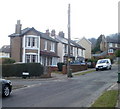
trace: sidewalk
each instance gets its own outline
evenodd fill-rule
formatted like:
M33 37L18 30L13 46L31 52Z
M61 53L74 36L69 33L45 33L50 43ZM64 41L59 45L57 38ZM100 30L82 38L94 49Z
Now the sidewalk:
M63 74L55 73L51 73L52 78L59 79L63 79L68 78L67 75L68 74ZM90 68L92 69L83 70L85 71L80 71L72 73L73 76L77 74L89 71L95 70L95 68Z

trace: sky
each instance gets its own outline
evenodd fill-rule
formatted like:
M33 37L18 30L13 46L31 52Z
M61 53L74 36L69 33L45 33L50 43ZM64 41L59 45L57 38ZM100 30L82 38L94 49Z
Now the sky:
M68 5L70 2L71 8L71 39L78 38L86 37L87 38L93 38L91 37L97 38L101 35L99 34L103 34L106 36L118 32L118 4L119 0L1 0L0 3L0 15L1 13L0 22L1 31L0 34L0 47L4 45L6 45L10 44L10 38L7 36L15 32L15 25L17 22L17 20L21 20L22 28L23 29L27 27L33 27L39 31L44 32L48 29L50 30L55 29L57 35L59 31L63 31L65 33L65 37L67 37L68 31L67 27L68 21Z

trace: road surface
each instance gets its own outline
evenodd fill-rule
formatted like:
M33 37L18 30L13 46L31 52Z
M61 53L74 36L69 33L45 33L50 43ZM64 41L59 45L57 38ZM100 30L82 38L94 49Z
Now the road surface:
M11 96L7 98L3 98L2 105L4 107L89 107L94 100L98 98L97 97L101 95L102 92L113 84L116 83L117 79L117 74L118 70L117 66L113 66L112 69L112 70L99 71L95 71L91 73L79 76L75 76L72 78L68 78L52 80L44 82L40 82L37 84L30 87L23 88L15 90L13 92Z

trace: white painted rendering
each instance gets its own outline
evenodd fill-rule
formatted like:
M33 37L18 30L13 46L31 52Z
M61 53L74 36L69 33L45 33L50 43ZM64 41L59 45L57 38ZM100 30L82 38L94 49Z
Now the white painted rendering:
M26 56L26 54L29 54L29 55L36 55L37 56L37 60L36 61L37 63L40 63L40 36L35 36L35 35L24 35L23 40L22 42L23 42L22 47L23 47L22 61L24 63L26 62L25 56ZM35 46L28 46L27 42L28 43L28 38L31 38L30 40L30 43L33 43L31 41L32 38L35 38ZM37 53L25 53L25 51L26 49L30 49L30 50L37 50L38 52ZM31 45L31 44L30 45Z

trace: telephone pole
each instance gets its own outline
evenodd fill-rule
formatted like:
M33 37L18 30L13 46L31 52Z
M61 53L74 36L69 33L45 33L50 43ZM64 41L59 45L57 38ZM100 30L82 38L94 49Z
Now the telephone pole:
M70 41L71 39L70 36L71 38L70 34L71 30L70 29L70 4L68 4L68 54L67 67L67 75L68 77L72 77L72 70L70 68Z

